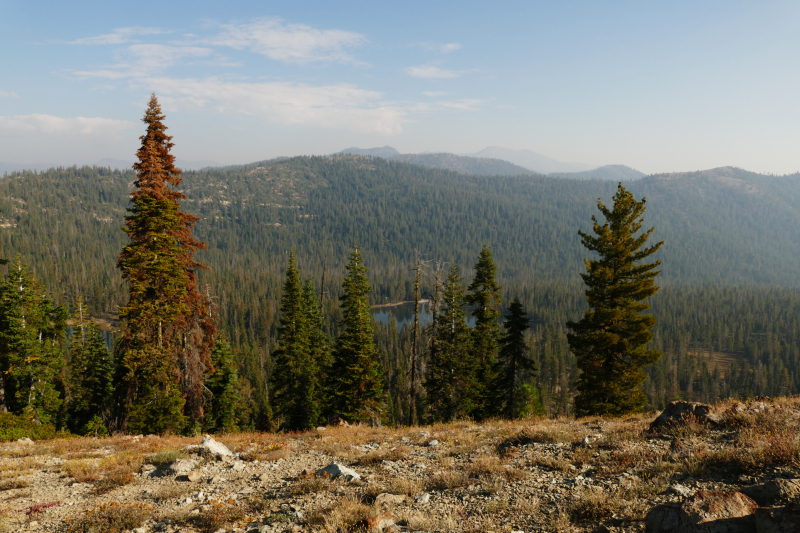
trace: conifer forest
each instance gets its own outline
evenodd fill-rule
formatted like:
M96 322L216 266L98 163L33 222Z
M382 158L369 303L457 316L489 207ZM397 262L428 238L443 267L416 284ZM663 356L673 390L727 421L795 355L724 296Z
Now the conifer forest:
M79 167L10 173L0 180L0 409L74 434L233 432L247 430L301 430L338 420L389 425L409 425L448 420L570 415L621 415L659 408L675 398L707 402L724 398L800 394L800 176L764 176L733 168L655 176L619 183L535 175L475 176L393 160L354 155L284 158L238 166L182 172L175 164L167 121L154 94L145 113L137 161L131 170ZM402 307L409 320L396 320Z

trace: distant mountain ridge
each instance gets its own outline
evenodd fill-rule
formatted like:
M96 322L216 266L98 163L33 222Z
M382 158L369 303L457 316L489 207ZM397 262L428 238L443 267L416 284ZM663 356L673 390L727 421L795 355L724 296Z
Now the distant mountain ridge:
M391 146L364 148L351 147L337 153L375 157L404 162L432 168L450 170L463 174L482 176L510 176L540 174L572 179L596 179L618 181L630 181L644 177L644 173L623 165L608 165L592 169L585 165L577 163L563 163L528 150L512 150L496 147L490 147L473 154L432 153L402 154Z
M606 165L590 170L580 172L562 173L550 173L549 176L583 180L590 179L595 179L617 181L631 181L639 179L645 176L645 174L637 170L624 165Z

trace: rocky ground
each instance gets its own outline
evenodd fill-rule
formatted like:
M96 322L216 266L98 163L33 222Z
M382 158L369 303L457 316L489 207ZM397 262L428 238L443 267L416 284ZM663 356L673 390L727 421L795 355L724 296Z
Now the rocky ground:
M655 425L656 413L623 419L535 419L522 421L462 422L413 428L329 427L298 434L239 434L202 438L122 436L102 439L82 438L0 444L0 514L4 531L129 532L139 533L189 531L208 532L355 531L618 531L689 532L698 531L787 532L795 510L785 504L800 500L800 399L782 398L742 403L727 402L711 407L678 403Z

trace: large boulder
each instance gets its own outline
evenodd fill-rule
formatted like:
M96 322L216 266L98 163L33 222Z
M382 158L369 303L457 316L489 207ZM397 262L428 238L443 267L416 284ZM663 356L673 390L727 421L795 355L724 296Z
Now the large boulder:
M674 428L686 425L693 422L702 424L719 425L723 422L723 416L715 410L713 406L706 404L696 402L674 401L668 404L666 408L651 424L649 428L650 431L669 428Z
M232 458L233 454L225 445L217 441L208 435L205 435L199 447L199 451L202 456L208 459L215 459L217 460L225 458Z
M361 476L353 470L343 465L333 462L326 467L316 471L317 476L332 478L343 477L349 481L360 480Z
M761 484L743 488L738 490L752 499L761 506L766 506L800 501L800 480L796 479L774 479Z
M755 501L738 492L699 491L681 504L667 504L654 507L646 516L646 531L650 533L756 533L755 512L758 507Z
M186 475L194 469L197 463L195 460L189 459L178 459L172 463L169 467L169 471L173 474L179 476Z

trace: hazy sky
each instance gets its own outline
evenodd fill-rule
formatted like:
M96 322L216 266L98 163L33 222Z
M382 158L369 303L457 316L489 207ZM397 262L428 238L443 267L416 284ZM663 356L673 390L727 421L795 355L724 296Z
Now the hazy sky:
M786 173L800 171L800 2L790 1L555 2L380 1L248 2L163 1L107 2L4 0L0 8L0 163L52 164L92 163L103 158L132 160L144 127L140 121L149 94L155 91L162 102L179 159L242 163L286 155L330 153L351 146L368 147L390 145L403 152L440 151L467 153L490 145L532 150L559 160L592 164L626 164L647 173L702 169L731 165L759 172Z

